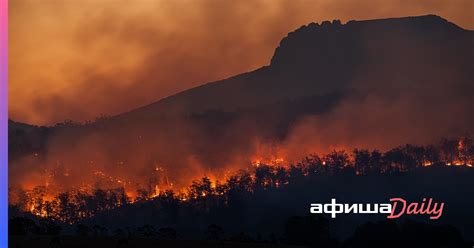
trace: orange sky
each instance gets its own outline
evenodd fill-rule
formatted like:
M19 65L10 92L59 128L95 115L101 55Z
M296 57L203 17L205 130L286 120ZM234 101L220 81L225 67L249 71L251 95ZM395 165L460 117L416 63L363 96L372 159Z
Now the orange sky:
M467 29L474 29L473 0L285 0L245 0L241 1L197 0L140 0L136 1L88 0L77 1L67 0L16 0L9 3L9 113L11 119L36 124L50 124L67 119L82 121L92 119L101 114L114 115L157 100L163 97L206 82L224 78L268 64L276 46L287 33L304 24L326 20L340 19L344 22L353 19L368 19L429 14L437 14Z

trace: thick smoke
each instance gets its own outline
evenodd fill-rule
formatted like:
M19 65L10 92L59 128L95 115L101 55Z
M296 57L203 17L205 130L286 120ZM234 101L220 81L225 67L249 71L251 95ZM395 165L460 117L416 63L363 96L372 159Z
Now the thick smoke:
M286 33L305 23L336 19L346 20L416 15L435 13L443 16L466 28L472 28L471 0L448 1L413 1L409 0L373 1L351 1L345 0L329 1L215 1L211 0L197 1L142 1L131 3L127 1L45 1L20 0L11 2L9 7L10 27L9 97L10 117L19 121L37 124L52 124L68 119L80 121L91 120L101 114L114 115L149 103L182 90L208 82L251 70L268 63L277 44Z
M409 54L409 59L388 61L380 64L360 63L343 89L350 92L324 113L299 115L294 119L266 107L260 110L208 111L178 115L179 111L167 109L168 115L154 112L128 119L122 116L81 127L58 127L46 143L46 151L21 158L10 164L10 186L30 189L38 185L45 185L52 193L78 188L125 187L131 196L138 189L153 191L156 184L163 189L180 190L194 180L206 176L221 180L241 169L249 167L257 161L270 162L284 159L284 163L296 162L311 153L325 153L335 149L349 151L356 147L385 150L406 143L423 144L435 142L442 137L459 136L472 131L473 106L469 92L473 92L472 80L466 81L465 73L469 67L439 69L440 65L456 60L438 61L437 53L429 49L406 46L403 51L389 51L394 54L381 54L385 49L367 44L363 58L383 57L398 58L395 54ZM267 64L277 44L287 31L304 23L322 18L339 19L374 15L356 8L349 12L345 1L320 3L309 6L302 2L253 2L249 5L240 3L205 2L197 4L176 5L166 2L132 8L116 6L91 10L88 2L74 21L82 24L65 24L55 31L68 27L66 41L57 42L53 55L44 55L34 62L47 58L61 58L61 65L54 68L33 67L22 74L22 66L12 68L11 117L41 123L51 123L67 118L79 120L91 119L101 113L116 114L204 82L232 75ZM382 8L377 13L386 16L425 11L423 7L407 4L407 10L390 7ZM412 75L411 68L420 68L434 74L411 78L416 81L406 81L399 75ZM56 11L64 15L71 6L67 4L58 4ZM464 10L442 9L460 18L464 18ZM20 2L11 8L28 9L30 5ZM11 63L24 66L26 56ZM438 9L441 5L433 4L425 9ZM26 39L24 34L14 35L14 39ZM10 49L19 55L19 45ZM40 86L29 85L33 78ZM124 9L131 10L132 15L123 13ZM60 39L65 39L61 33L54 33ZM46 23L56 19L43 18ZM330 11L322 15L322 9ZM178 109L184 106L171 106Z

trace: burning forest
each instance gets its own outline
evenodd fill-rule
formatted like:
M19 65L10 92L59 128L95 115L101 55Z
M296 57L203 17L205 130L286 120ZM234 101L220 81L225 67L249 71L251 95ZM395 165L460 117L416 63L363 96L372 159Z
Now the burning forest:
M93 184L85 185L63 192L54 191L55 176L65 177L72 176L65 173L57 175L57 172L44 172L44 184L34 185L33 189L10 189L10 200L13 209L22 213L28 213L41 218L45 218L71 224L84 219L90 218L99 213L108 211L131 204L136 204L154 200L158 198L168 198L184 204L189 201L206 201L210 198L216 198L224 204L231 191L239 189L251 192L259 188L264 189L286 187L290 182L317 175L353 174L359 176L378 174L403 173L431 166L438 167L456 166L461 167L472 167L474 162L474 142L469 136L459 139L444 139L437 144L424 146L410 145L401 146L382 152L376 150L356 149L351 152L347 152L343 150L333 151L325 155L311 154L299 161L289 161L283 158L270 155L262 156L246 165L235 167L241 169L230 172L220 177L203 174L190 179L188 187L176 187L162 167L156 167L143 182L131 182L112 177L101 171L96 171L92 176L96 182ZM137 185L146 185L137 189Z
M471 200L462 202L466 195L473 193L474 140L468 135L474 133L473 74L473 33L435 15L346 22L336 20L304 25L290 33L280 41L269 63L255 70L192 88L114 116L101 115L96 120L77 122L68 119L61 123L39 126L9 120L9 199L12 228L22 234L30 232L31 223L23 218L31 218L36 223L55 223L51 226L34 228L40 234L58 225L66 229L90 226L118 229L140 226L149 231L151 225L163 226L165 235L177 236L169 227L178 228L191 236L209 225L211 236L221 231L219 223L233 234L241 232L239 223L250 233L266 235L272 241L282 225L286 228L283 238L287 241L301 232L300 228L318 230L321 239L330 247L329 225L323 216L305 218L311 199L324 200L336 196L348 202L380 201L392 194L398 194L409 199L438 197L447 202L443 223L454 224L465 234L474 235L472 214L465 211L474 205ZM349 217L330 223L339 235L346 237L359 225L367 221ZM139 77L140 81L154 82L157 71L152 67L151 72ZM110 78L84 74L84 79L106 80ZM248 240L247 236L241 233L239 240ZM126 91L140 90L132 87Z

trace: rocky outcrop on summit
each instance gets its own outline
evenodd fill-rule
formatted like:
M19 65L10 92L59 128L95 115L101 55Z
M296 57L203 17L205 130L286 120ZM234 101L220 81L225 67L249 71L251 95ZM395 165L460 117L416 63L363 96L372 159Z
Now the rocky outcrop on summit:
M271 66L280 68L295 65L314 64L314 62L318 62L322 64L329 64L332 62L337 62L344 56L364 55L369 45L373 43L381 43L388 42L387 46L394 43L390 40L398 41L405 40L404 47L408 43L413 43L419 40L429 43L434 43L459 41L460 35L466 35L463 39L472 41L472 31L467 31L453 24L438 16L432 15L424 16L361 21L350 21L346 24L342 24L338 19L331 22L325 21L320 24L316 23L312 23L305 25L294 31L289 33L287 37L283 38L275 52L271 62ZM338 57L338 61L333 59Z
M406 82L421 83L431 76L436 81L440 81L438 75L445 71L453 69L465 79L472 79L472 61L474 57L474 32L463 29L435 15L425 16L362 21L349 21L346 25L337 20L332 22L326 21L320 24L312 23L296 30L283 39L276 50L272 59L270 68L282 74L299 75L299 77L311 80L318 85L320 90L332 90L352 84L350 87L357 87L351 83L359 78L363 77L367 81L390 80L395 72L400 85ZM381 74L367 79L367 74Z
M270 64L257 70L187 90L126 114L134 118L167 112L200 112L210 109L233 111L308 96L329 94L338 91L372 89L376 87L393 88L416 84L422 86L428 82L433 85L451 84L453 76L458 83L468 87L473 80L472 60L474 56L474 32L463 29L437 16L428 15L424 16L362 21L353 21L343 24L339 21L330 22L326 21L320 24L312 23L296 30L283 39L275 52Z
M168 97L151 104L100 122L89 124L78 128L72 127L55 128L54 138L49 139L48 159L67 159L65 150L76 156L115 161L132 161L136 165L165 164L175 169L176 177L187 171L190 161L208 168L224 168L233 159L246 159L258 149L255 140L272 141L294 145L291 150L295 158L305 155L298 142L313 150L315 145L327 148L343 144L349 147L364 147L368 144L377 148L392 147L405 143L420 143L435 140L442 137L461 136L467 132L474 133L474 104L472 100L474 89L474 32L463 29L437 16L425 16L362 21L312 23L288 34L281 42L269 64L259 69L222 80L205 84ZM79 154L78 148L84 149Z

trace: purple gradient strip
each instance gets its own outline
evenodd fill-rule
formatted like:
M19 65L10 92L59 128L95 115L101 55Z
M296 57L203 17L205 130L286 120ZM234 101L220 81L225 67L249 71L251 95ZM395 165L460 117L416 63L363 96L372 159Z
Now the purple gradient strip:
M8 123L8 109L7 105L8 101L8 92L7 87L8 77L8 60L7 62L8 54L8 0L0 0L0 248L8 247L8 161L7 157Z

